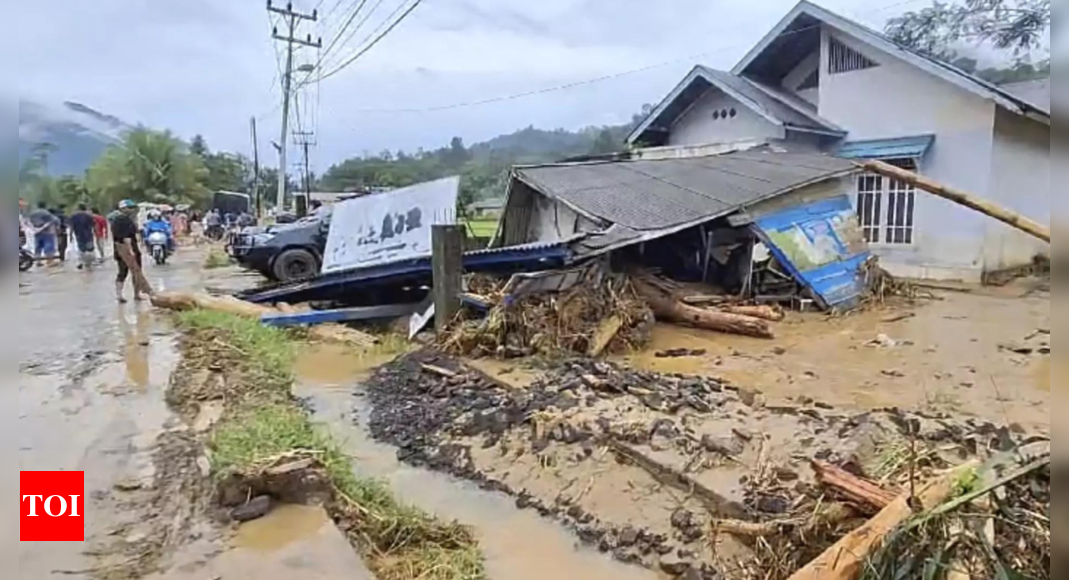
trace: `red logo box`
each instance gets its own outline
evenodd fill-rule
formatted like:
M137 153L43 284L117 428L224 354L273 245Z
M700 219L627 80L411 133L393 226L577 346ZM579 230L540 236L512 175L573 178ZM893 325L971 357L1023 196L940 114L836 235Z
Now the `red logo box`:
M84 483L84 472L20 472L20 542L49 542L53 541L84 542L84 520L85 506Z

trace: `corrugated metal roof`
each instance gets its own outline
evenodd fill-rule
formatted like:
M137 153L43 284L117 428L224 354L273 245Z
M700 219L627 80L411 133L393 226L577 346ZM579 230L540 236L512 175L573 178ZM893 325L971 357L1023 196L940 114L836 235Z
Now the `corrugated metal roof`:
M732 213L756 202L856 170L856 166L850 161L816 154L781 153L768 150L760 150L697 158L542 166L516 169L516 176L535 189L606 225L616 224L640 231L660 230L713 219Z
M1031 104L1049 114L1051 110L1051 78L1008 84L1001 86L1003 90Z
M891 139L845 142L839 149L838 156L848 159L885 159L920 158L924 156L935 140L935 135L915 136Z

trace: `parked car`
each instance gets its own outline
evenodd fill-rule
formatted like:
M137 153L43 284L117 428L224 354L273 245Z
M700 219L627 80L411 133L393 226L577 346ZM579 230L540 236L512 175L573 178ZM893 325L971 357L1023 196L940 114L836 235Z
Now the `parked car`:
M317 276L320 272L330 227L330 214L308 217L291 224L280 224L268 227L247 228L232 236L229 245L230 254L244 267L257 271L269 279L282 282L290 282Z

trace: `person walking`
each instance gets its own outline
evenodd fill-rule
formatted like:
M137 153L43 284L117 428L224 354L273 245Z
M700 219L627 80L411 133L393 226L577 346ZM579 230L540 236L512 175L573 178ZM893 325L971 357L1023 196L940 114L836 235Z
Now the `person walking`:
M123 294L125 283L131 274L129 266L122 258L123 249L131 256L139 267L142 263L140 245L138 241L139 230L136 219L139 207L133 201L125 200L119 203L119 210L114 216L110 224L114 246L114 258L118 265L118 272L116 280L116 298L121 305L127 302ZM134 301L141 301L141 296L137 281L133 279Z
M79 262L77 268L81 270L92 267L95 255L95 222L93 215L89 213L87 205L83 203L78 205L78 211L72 215L69 221L71 230L79 253Z
M66 260L69 243L70 232L68 219L64 212L61 208L57 207L51 211L57 220L57 249L60 262L65 262Z
M106 242L109 230L108 219L96 208L92 208L92 216L94 223L94 235L97 254L99 262L103 263L106 258Z
M29 220L33 230L35 257L39 260L54 259L56 252L56 239L58 228L58 219L48 210L46 202L39 202L38 209L30 213ZM38 263L43 265L43 261Z

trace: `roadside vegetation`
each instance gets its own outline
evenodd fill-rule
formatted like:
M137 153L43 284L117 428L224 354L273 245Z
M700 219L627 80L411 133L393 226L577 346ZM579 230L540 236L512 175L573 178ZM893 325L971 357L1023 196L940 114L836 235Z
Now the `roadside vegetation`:
M230 265L230 259L225 252L220 249L215 248L211 248L206 256L204 264L204 268L209 270L223 268Z
M332 498L326 509L359 550L379 580L478 580L485 577L481 553L470 530L456 523L443 522L419 510L397 502L385 485L355 476L350 459L330 436L311 421L308 414L290 394L296 353L299 345L294 334L263 326L256 321L222 313L197 310L176 314L181 328L186 332L183 341L185 358L199 368L225 373L223 392L211 392L196 384L173 396L179 408L189 409L192 400L221 397L226 407L222 418L207 435L213 476L217 482L235 474L251 474L280 457L296 455L315 458L316 468L324 472Z

